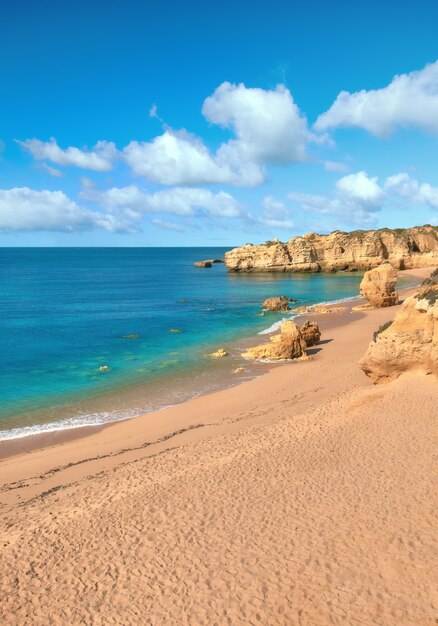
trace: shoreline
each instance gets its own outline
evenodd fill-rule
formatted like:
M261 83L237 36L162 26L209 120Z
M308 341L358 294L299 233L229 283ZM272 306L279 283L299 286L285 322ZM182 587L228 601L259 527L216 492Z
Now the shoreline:
M18 468L23 460L23 466L31 470L34 460L43 473L54 466L59 452L73 467L77 464L85 465L90 458L92 462L96 460L95 450L101 449L96 458L117 458L121 449L124 455L131 448L139 448L139 438L143 446L146 434L152 435L152 445L159 443L161 438L171 439L175 434L197 427L197 423L186 416L198 405L212 405L231 400L251 389L257 389L260 385L267 388L277 375L282 375L291 368L305 367L304 363L292 361L288 362L263 363L264 371L248 380L238 381L233 385L192 397L182 403L121 420L95 426L87 426L34 435L0 442L0 470L11 460L16 461ZM343 330L355 323L374 314L376 318L386 320L394 316L395 307L365 311L350 311L356 301L362 301L362 297L347 300L349 304L344 312L329 314L311 314L311 319L319 323L322 334L321 343L307 351L313 358L310 363L323 363L327 340L331 342L332 338L327 338L327 333L339 335ZM432 268L419 268L412 270L405 270L404 275L415 277L420 281L431 273ZM405 288L398 292L404 298L416 289L418 285ZM261 343L266 339L265 335L256 335L250 338L250 343ZM208 419L202 425L202 429L210 425L213 419ZM297 315L296 319L301 319L310 315L305 313ZM373 328L369 335L369 341L372 336ZM376 328L381 324L376 320Z
M250 372L242 379L222 381L217 388L196 393L179 402L129 416L124 416L107 422L84 424L54 428L44 432L33 432L13 438L0 439L0 461L9 457L37 450L90 436L114 425L137 419L146 419L167 410L183 406L199 397L203 397L243 385L266 375L275 367L283 367L289 363L263 361L257 363L264 368L260 373ZM361 295L317 303L315 305L341 305L346 306L346 310L341 313L324 315L315 313L298 313L294 315L291 310L288 315L274 322L268 327L254 335L243 339L245 347L261 343L268 337L278 331L279 326L284 319L300 319L308 316L319 323L322 330L344 325L354 320L355 313L350 309L358 302L365 302ZM401 271L398 276L419 277L419 284L422 277L429 275L429 268L418 268ZM400 296L408 291L416 288L417 284L399 290ZM42 426L61 425L63 420L42 424ZM128 389L122 389L114 393L118 395L125 393ZM233 346L243 340L233 340ZM34 426L22 427L27 430Z

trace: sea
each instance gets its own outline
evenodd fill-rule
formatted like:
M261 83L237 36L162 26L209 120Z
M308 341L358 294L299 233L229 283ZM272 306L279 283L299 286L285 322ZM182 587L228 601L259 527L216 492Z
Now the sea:
M343 300L359 295L360 272L330 274L228 273L224 264L214 264L211 269L194 268L195 260L222 258L227 248L206 247L200 248L0 248L0 441L41 433L112 422L180 403L190 398L261 374L267 365L245 361L240 355L250 340L274 330L289 313L267 313L263 317L261 304L267 296L284 295L297 300L297 306ZM218 359L208 356L219 348L225 348L230 356ZM238 367L244 367L244 373L234 373Z

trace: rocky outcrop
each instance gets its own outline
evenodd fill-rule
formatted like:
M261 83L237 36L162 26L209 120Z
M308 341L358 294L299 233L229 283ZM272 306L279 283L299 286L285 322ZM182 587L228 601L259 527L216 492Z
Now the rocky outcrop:
M416 371L426 374L435 374L438 378L438 274L436 270L414 296L406 299L400 308L394 320L384 325L376 331L366 353L359 362L359 366L375 383L390 382L406 371Z
M287 311L289 308L289 302L295 301L285 296L279 296L277 297L270 297L265 300L262 305L264 309L271 311Z
M360 285L360 293L369 303L373 307L378 308L392 306L398 303L398 295L395 290L395 286L397 281L398 271L388 261L373 269L366 272L365 273Z
M383 229L379 230L346 232L336 231L328 235L307 234L301 237L294 237L285 243L275 240L259 245L247 244L225 253L225 262L229 272L294 272L307 271L312 272L346 270L369 270L388 260L394 268L401 269L431 266L438 264L438 227L427 225L408 229Z
M211 268L212 266L212 261L208 260L203 260L205 261L198 261L194 263L194 267L199 268Z
M225 349L221 348L218 349L218 350L210 354L211 357L217 358L221 358L227 356L228 354Z
M309 347L317 344L320 340L321 334L318 323L310 321L306 321L300 329L301 335L306 343L306 346Z
M242 354L243 357L253 359L285 360L306 357L306 348L307 346L298 326L293 321L289 320L281 324L280 333L270 337L270 342L251 348L246 352Z

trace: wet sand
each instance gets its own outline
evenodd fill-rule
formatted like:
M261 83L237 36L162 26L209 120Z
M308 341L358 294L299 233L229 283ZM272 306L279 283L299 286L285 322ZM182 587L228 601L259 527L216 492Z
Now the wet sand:
M438 617L437 534L436 530L438 385L434 378L408 374L388 385L374 386L356 366L376 328L395 316L394 308L319 317L323 339L312 351L313 360L274 366L266 375L237 386L194 399L182 405L89 432L77 438L23 453L10 449L11 456L0 461L1 573L1 624L50 624L257 625L433 625ZM414 271L417 276L427 276L432 269Z

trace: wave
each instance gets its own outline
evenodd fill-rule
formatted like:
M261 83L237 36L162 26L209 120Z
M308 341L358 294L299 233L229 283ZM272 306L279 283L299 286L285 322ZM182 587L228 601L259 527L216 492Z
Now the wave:
M288 320L292 319L297 315L295 314L291 314L290 316L282 318L283 319L278 320L270 326L267 328L259 332L258 335L270 334L280 329L282 323Z
M267 328L259 332L258 335L270 334L280 329L281 325L283 322L294 318L303 314L297 313L291 313L288 317L284 317L277 321ZM346 297L329 301L324 301L312 304L306 305L310 307L315 306L322 306L329 305L340 304L344 302L356 300L360 298L359 294L354 296Z
M100 426L106 424L131 418L141 414L137 409L132 411L116 412L104 412L92 414L87 414L69 418L58 421L19 427L0 431L0 441L7 441L37 435L85 427Z

